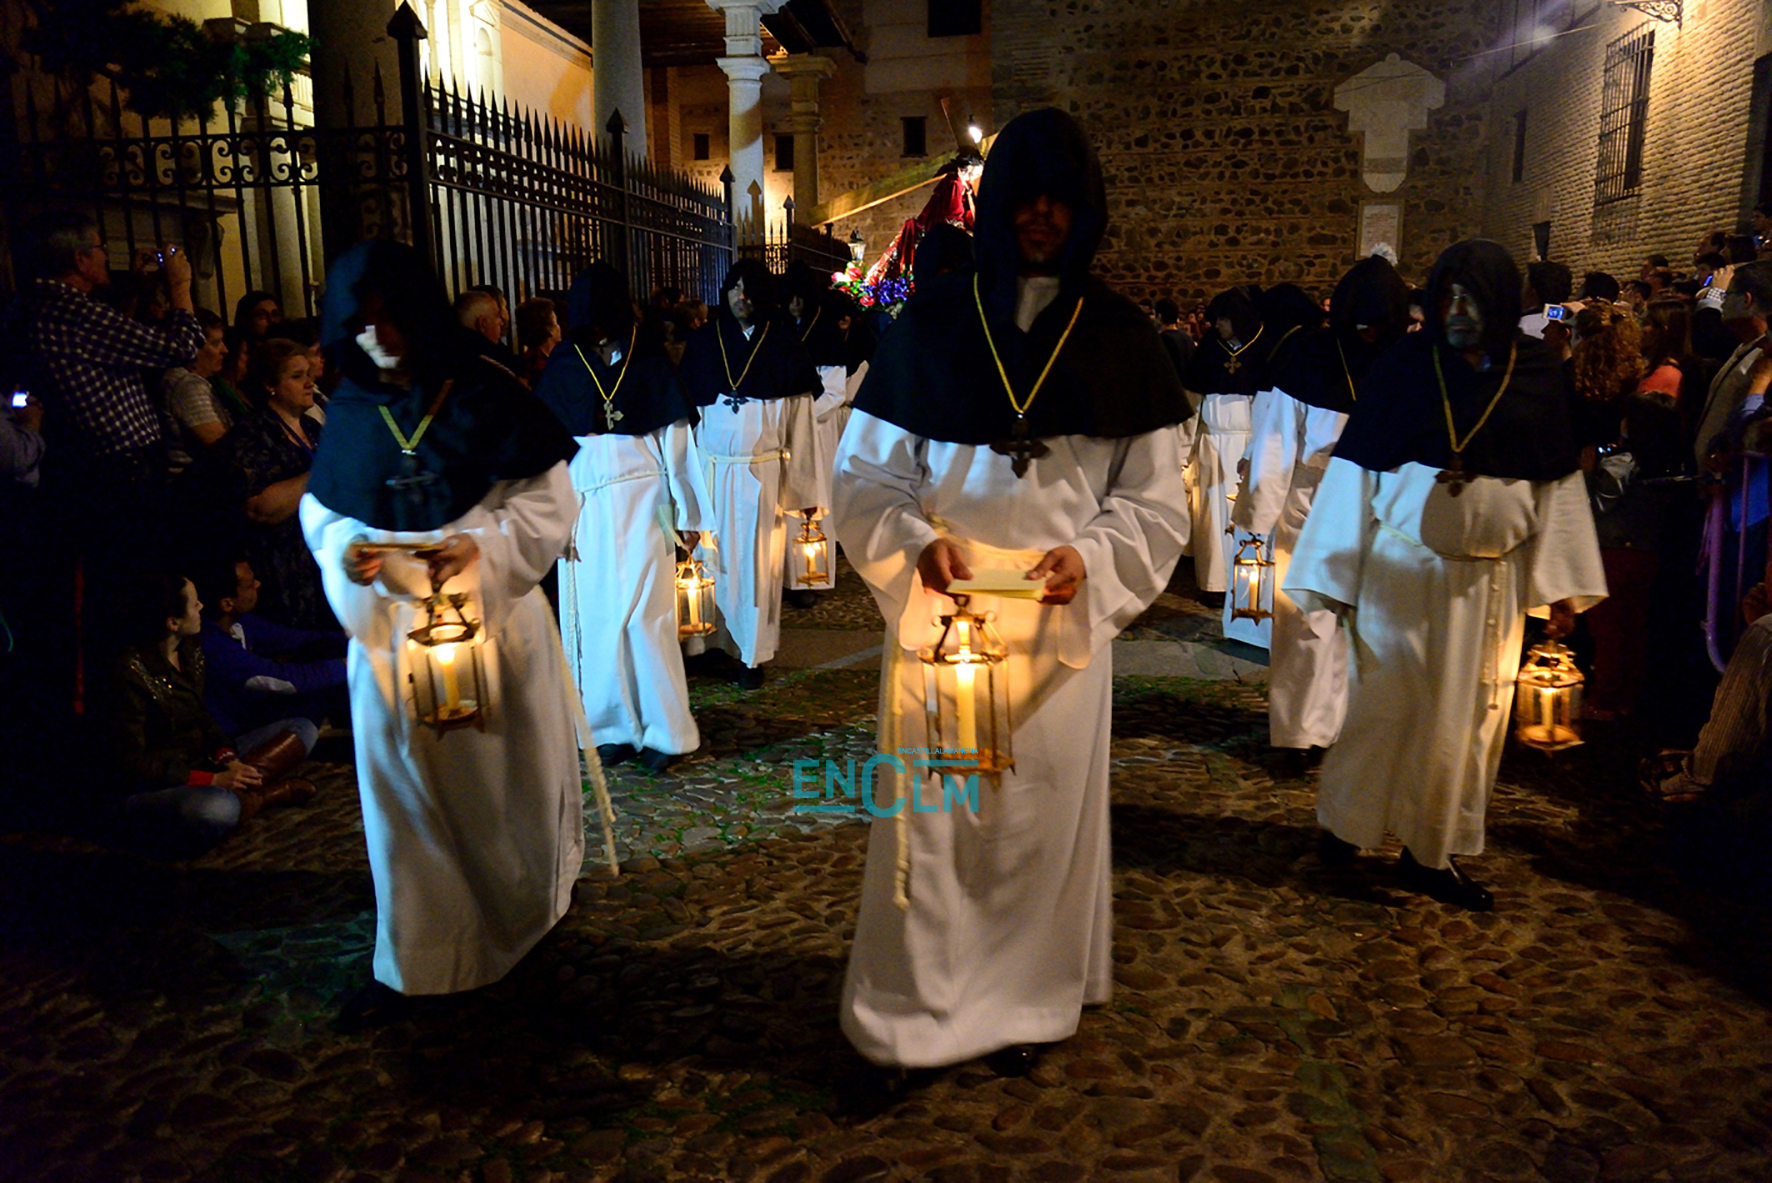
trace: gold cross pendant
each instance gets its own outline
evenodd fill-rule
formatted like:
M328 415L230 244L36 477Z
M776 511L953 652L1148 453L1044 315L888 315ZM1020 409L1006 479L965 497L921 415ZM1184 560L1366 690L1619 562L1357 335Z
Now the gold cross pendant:
M1454 453L1450 467L1438 473L1435 479L1436 484L1443 484L1448 486L1448 494L1452 497L1458 497L1468 480L1463 471L1463 463L1461 455Z
M1029 439L1026 417L1018 416L1010 439L993 442L989 447L996 453L1013 457L1012 470L1018 479L1024 477L1032 459L1040 458L1048 454L1050 450L1040 439Z
M1231 356L1225 363L1224 367L1227 372L1233 375L1237 373L1242 368L1242 364L1238 358Z

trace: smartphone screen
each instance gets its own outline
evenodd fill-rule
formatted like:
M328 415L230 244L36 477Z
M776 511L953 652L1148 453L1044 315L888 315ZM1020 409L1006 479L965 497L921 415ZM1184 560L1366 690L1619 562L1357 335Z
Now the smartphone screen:
M28 392L20 391L13 394L11 405L16 408L21 408L28 405L29 396Z

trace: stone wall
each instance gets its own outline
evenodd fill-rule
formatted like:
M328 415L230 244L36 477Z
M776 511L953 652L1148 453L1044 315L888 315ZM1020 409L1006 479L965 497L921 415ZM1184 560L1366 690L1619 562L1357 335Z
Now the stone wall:
M1098 265L1129 296L1201 299L1234 283L1293 281L1324 294L1355 259L1361 203L1393 199L1403 205L1400 249L1404 274L1418 281L1440 249L1480 226L1487 162L1486 115L1493 70L1480 55L1496 41L1501 5L1485 0L1384 3L1377 0L1249 0L1235 4L1162 0L993 0L995 122L999 127L1021 110L1055 104L1080 118L1100 153L1109 188L1111 226ZM1374 194L1360 177L1361 141L1332 103L1335 86L1395 52L1446 81L1446 101L1412 137L1407 180L1394 194Z
M1749 165L1754 65L1756 37L1764 6L1754 0L1687 0L1683 25L1653 21L1633 10L1601 7L1583 19L1590 29L1558 38L1495 84L1495 130L1489 155L1485 230L1525 260L1533 248L1532 224L1550 222L1549 255L1580 273L1599 268L1624 279L1635 278L1642 259L1650 253L1666 254L1677 270L1689 267L1696 241L1706 230L1742 230L1758 184L1743 184ZM1618 37L1645 29L1655 31L1641 187L1635 196L1600 206L1595 201L1605 48ZM1527 118L1522 180L1513 181L1514 117L1523 110Z

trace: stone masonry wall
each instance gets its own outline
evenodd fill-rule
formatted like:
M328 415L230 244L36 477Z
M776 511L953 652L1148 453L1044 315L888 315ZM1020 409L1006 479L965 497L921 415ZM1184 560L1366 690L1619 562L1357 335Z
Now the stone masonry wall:
M1622 279L1635 278L1642 259L1650 253L1666 254L1677 270L1689 267L1695 243L1706 230L1737 228L1748 142L1756 26L1760 19L1758 0L1687 0L1683 27L1651 20L1632 10L1601 7L1585 20L1594 28L1557 39L1495 84L1495 127L1489 157L1485 231L1525 259L1532 249L1532 224L1550 222L1550 257L1570 265L1578 277L1588 269L1605 270ZM1618 37L1646 27L1655 30L1641 190L1633 197L1596 207L1595 192L1605 47ZM1526 147L1522 180L1512 181L1514 114L1526 111Z
M1108 183L1111 222L1098 267L1129 296L1200 299L1235 283L1293 281L1324 295L1355 258L1361 202L1392 199L1404 205L1400 248L1405 275L1418 282L1440 249L1479 228L1488 160L1486 118L1492 69L1479 56L1496 38L1501 5L1484 0L1383 3L1376 0L1251 0L1241 3L1158 0L995 0L993 7L995 123L999 128L1019 111L1055 104L1080 118L1098 148ZM1360 178L1361 140L1333 104L1334 87L1393 52L1446 81L1446 102L1412 138L1408 178L1394 194L1374 194Z

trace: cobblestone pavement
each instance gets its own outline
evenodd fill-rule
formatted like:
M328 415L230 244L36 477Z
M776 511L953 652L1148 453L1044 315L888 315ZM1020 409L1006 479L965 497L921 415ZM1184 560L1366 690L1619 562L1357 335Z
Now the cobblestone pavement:
M1491 810L1491 852L1471 865L1497 892L1497 912L1475 917L1397 891L1386 854L1331 872L1314 855L1313 788L1269 755L1260 686L1137 677L1117 678L1113 755L1117 994L1024 1080L1001 1079L976 1062L947 1070L881 1115L852 1116L837 1103L857 1063L835 1025L866 839L866 824L792 814L787 761L868 752L876 675L841 669L786 672L748 696L700 674L694 685L706 746L672 778L613 769L627 870L616 881L588 870L571 914L504 983L468 996L422 1003L401 1021L364 1035L337 1036L327 1023L340 998L365 980L373 921L352 772L328 766L313 806L263 815L209 858L159 866L70 839L14 835L0 844L0 1179L431 1181L727 1179L789 1183L923 1178L960 1183L1105 1179L1278 1183L1289 1180L1546 1180L1561 1183L1772 1178L1772 1048L1765 920L1684 891L1655 861L1658 818L1631 795L1625 747L1600 741L1552 760L1510 753ZM1205 614L1181 602L1141 624L1171 638ZM866 619L840 591L819 607L841 629Z

